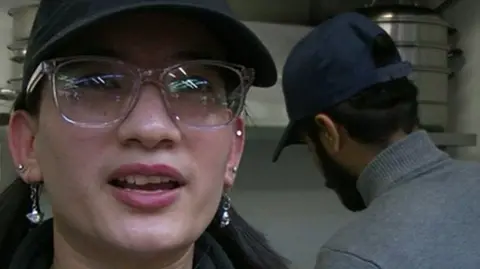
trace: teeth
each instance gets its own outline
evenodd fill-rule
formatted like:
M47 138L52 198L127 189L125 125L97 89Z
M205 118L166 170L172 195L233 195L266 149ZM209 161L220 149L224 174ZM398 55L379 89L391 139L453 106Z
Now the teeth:
M130 184L141 185L152 184L156 184L173 182L174 180L170 179L172 178L157 176L152 176L132 175L134 176L129 176L121 178L119 178L119 180L127 182Z

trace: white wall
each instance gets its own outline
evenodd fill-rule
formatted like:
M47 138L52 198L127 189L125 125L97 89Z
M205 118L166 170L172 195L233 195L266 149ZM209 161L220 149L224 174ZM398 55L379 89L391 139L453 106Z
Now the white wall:
M252 22L247 22L246 25L255 32L269 49L276 64L279 76L281 76L283 67L287 57L294 45L303 37L311 31L311 27L296 25L287 25ZM281 88L281 78L273 87L267 89L263 88L252 88L247 99L247 106L250 113L254 119L251 123L258 126L284 126L288 124L288 117L285 108L283 94Z
M0 9L0 88L7 86L7 80L11 78L12 72L12 65L9 59L9 52L7 47L11 42L11 35L12 21L10 17L4 9ZM8 112L12 103L0 100L0 113Z
M7 47L11 42L11 34L12 22L11 17L7 14L6 10L0 8L0 88L7 86L7 80L12 76L12 65L9 59L9 52ZM6 178L13 178L14 174L14 170L9 153L8 147L5 142L6 138L6 134L5 127L0 127L0 192L7 184L8 186L9 182L1 179ZM0 100L0 113L8 113L10 110L11 102Z
M293 269L313 269L315 262L315 258L322 244L340 227L346 224L352 216L340 206L336 197L332 192L324 189L317 190L277 191L246 191L236 190L232 196L233 201L244 217L261 231L265 232L272 245L282 254L293 262ZM278 173L282 173L283 169L279 169Z
M10 17L5 10L0 10L0 85L4 85L9 78L11 74L9 56L9 52L7 48L11 41L11 33L12 21Z
M242 215L256 227L265 232L272 243L279 251L294 262L294 268L303 269L312 269L315 262L315 257L322 244L340 227L344 225L355 216L343 208L335 194L323 186L324 180L315 167L312 160L305 147L299 146L288 148L283 152L278 162L274 164L270 161L273 150L276 145L276 141L248 141L246 150L232 194L232 201Z
M445 12L444 16L446 20L458 29L458 47L464 50L466 60L465 64L461 70L452 81L450 90L451 116L450 123L452 128L458 132L480 134L480 90L480 2L477 0L461 0ZM467 159L480 160L480 144L475 147L470 147L462 148L457 150L459 157Z

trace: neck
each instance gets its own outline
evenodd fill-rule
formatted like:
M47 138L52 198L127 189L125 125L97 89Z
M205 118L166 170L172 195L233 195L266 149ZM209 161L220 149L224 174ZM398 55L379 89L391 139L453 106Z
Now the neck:
M98 238L89 238L84 235L78 236L65 236L66 232L54 225L54 259L52 269L109 269L113 268L118 269L135 269L139 268L146 269L193 269L193 263L194 245L180 250L171 251L168 253L150 254L134 254L130 251L124 250L115 250L109 245L99 242ZM77 233L67 233L71 235Z

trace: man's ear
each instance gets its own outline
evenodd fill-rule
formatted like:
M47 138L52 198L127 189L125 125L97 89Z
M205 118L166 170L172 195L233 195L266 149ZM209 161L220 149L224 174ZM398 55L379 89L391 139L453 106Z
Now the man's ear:
M339 130L338 130L337 126L329 116L325 114L321 113L315 116L315 122L319 127L321 131L318 135L319 135L319 139L322 144L328 153L333 154L337 153L340 149L341 143Z
M9 149L14 163L21 178L27 183L31 183L40 182L42 179L40 168L37 161L34 145L35 139L35 135L37 131L37 122L31 115L24 111L15 111L11 116L7 131L8 143ZM21 167L23 169L17 169Z
M239 163L240 165L241 158L243 154L245 142L245 121L239 117L234 121L232 133L233 137L230 154L226 169L224 187L225 191L229 191L233 186L237 174Z

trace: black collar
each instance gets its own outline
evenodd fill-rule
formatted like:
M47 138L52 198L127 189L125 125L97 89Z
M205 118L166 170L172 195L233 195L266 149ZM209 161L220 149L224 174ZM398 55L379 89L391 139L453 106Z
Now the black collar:
M53 262L53 222L51 219L29 232L29 233L19 246L11 262L10 269L50 269ZM227 255L222 248L210 234L204 233L197 241L195 245L194 264L198 264L197 269L235 269Z

